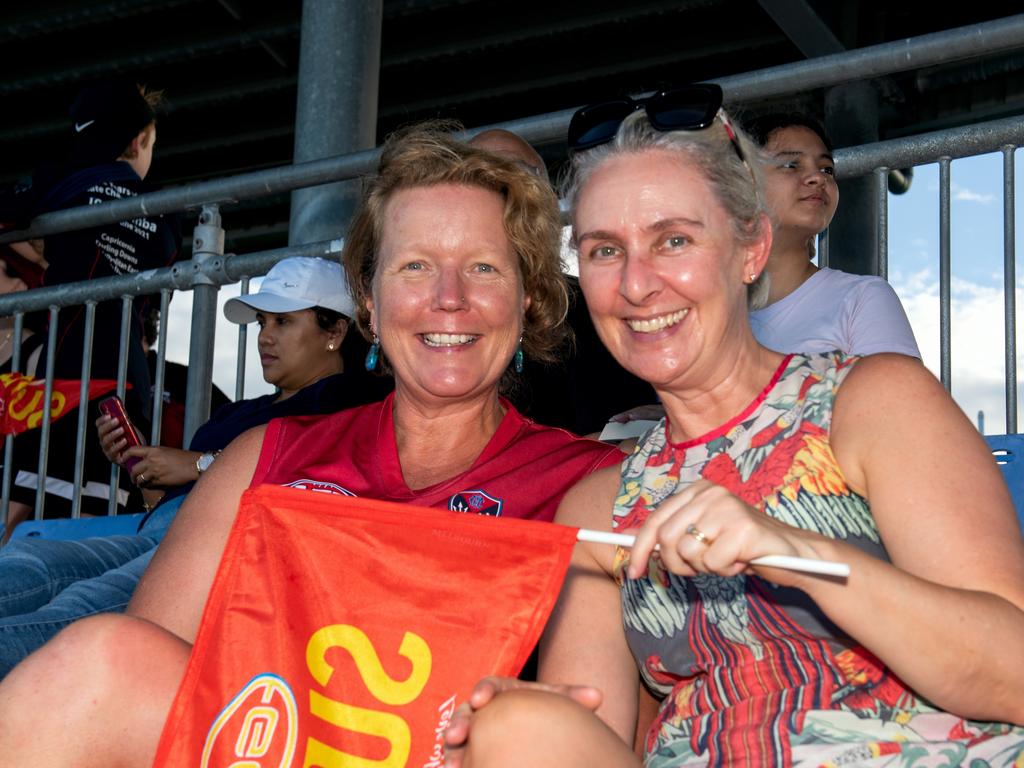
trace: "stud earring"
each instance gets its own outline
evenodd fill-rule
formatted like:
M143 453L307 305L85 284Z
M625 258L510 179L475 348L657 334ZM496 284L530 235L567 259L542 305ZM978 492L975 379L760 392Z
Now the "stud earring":
M380 347L378 335L374 334L372 343L367 353L365 360L365 369L368 371L373 371L377 368L379 361Z
M335 347L333 343L329 343L327 347L328 351L334 351Z
M752 283L756 281L758 276L756 273L750 273L749 278L749 282Z
M524 364L524 356L521 345L522 337L520 337L518 345L513 357L513 368L516 374L520 374L523 372Z

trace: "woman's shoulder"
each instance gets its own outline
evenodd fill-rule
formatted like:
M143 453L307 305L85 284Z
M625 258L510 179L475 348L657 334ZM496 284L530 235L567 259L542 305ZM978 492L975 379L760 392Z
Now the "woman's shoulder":
M576 434L562 428L540 424L522 415L513 407L509 405L506 416L516 427L515 436L510 444L528 445L536 452L546 455L558 453L589 458L594 468L614 465L618 466L625 454L616 446Z
M567 492L559 506L555 521L562 524L605 531L610 531L612 526L612 507L621 483L621 475L619 463L606 466L583 477Z

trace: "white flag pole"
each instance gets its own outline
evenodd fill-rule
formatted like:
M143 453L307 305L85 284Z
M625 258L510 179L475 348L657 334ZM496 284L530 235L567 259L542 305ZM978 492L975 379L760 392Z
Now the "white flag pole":
M847 577L851 574L849 564L838 562L780 555L769 555L750 560L751 564L785 569L828 576ZM587 529L580 529L576 538L580 541L608 544L631 548L635 542L635 536L631 535L606 532Z

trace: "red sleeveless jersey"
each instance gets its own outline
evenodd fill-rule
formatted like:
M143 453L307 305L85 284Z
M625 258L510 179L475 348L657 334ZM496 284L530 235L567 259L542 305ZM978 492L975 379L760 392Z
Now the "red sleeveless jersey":
M506 413L496 432L468 471L435 485L413 491L405 484L399 463L392 416L393 394L386 400L324 416L287 417L269 422L251 486L266 483L472 513L551 521L564 494L581 478L598 469L621 462L623 455L616 447L577 436L563 430L539 425L519 414L509 402L502 400Z

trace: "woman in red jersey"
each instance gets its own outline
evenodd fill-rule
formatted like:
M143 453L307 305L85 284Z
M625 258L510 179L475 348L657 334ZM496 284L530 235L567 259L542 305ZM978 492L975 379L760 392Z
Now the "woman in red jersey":
M551 520L562 495L582 476L621 460L617 449L525 420L500 394L501 381L512 379L524 355L548 360L561 339L568 298L559 260L560 219L556 199L548 184L512 161L463 144L432 128L414 128L385 145L378 175L370 183L346 241L344 257L361 327L373 341L367 367L386 365L395 376L395 391L387 400L323 419L282 419L244 434L226 449L192 491L137 590L125 616L94 617L72 625L14 670L0 687L0 750L6 763L57 766L136 766L151 763L165 717L186 665L207 596L242 492L252 483L269 482L407 502L442 509Z

